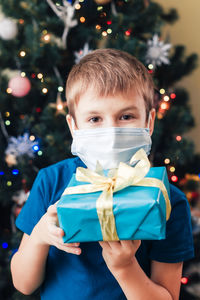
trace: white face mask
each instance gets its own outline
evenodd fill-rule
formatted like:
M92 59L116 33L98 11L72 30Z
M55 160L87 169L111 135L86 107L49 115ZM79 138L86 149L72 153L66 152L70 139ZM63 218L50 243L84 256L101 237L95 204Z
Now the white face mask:
M72 144L71 149L72 154L77 155L85 164L89 169L94 170L96 169L97 161L98 161L104 170L112 169L118 167L120 162L123 162L128 164L131 158L139 149L143 148L148 155L150 152L152 143L149 128L135 128L113 127L107 128L83 129L73 131L73 140Z

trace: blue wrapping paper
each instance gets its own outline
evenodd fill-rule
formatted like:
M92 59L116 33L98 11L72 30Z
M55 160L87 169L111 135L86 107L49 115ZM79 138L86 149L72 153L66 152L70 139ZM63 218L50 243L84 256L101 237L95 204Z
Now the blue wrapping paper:
M166 225L166 203L162 191L157 187L134 186L130 186L113 194L113 212L115 219L117 233L120 240L156 240L165 239ZM64 243L81 242L103 241L103 239L100 225L96 209L96 202L102 192L95 192L93 193L81 194L63 195L57 204L57 210L59 225L65 232L63 239ZM165 167L155 167L150 169L145 177L156 178L163 182L169 195L169 184L166 169ZM68 186L68 187L87 184L84 182L77 181L74 173Z

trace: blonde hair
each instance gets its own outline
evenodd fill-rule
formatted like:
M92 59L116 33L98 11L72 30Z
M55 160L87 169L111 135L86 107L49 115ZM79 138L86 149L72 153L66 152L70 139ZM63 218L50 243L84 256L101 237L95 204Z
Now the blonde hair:
M107 49L98 49L91 52L82 58L78 64L73 66L73 67L69 74L66 85L66 95L68 106L69 114L75 118L75 104L77 104L82 94L84 94L90 87L95 91L96 95L101 97L112 96L118 93L125 94L132 89L135 89L144 99L146 111L146 116L148 117L149 112L154 106L154 92L155 86L152 78L145 66L133 56L123 51L115 49L105 48Z

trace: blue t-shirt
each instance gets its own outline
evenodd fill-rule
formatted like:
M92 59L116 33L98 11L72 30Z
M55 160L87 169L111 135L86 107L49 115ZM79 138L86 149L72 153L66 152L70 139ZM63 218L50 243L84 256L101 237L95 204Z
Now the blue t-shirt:
M81 255L76 255L64 252L53 246L50 247L49 254L47 259L45 280L41 287L41 298L44 300L87 300L91 299L96 300L125 300L126 298L120 286L112 274L107 267L102 255L102 249L98 242L87 242L80 245L82 251ZM162 262L171 263L180 262L192 258L194 254L190 214L190 209L185 195L177 188L170 184L171 203L172 209L170 218L167 222L166 233L166 239L157 241L142 241L141 245L136 254L137 260L144 271L150 278L150 266L151 260ZM34 227L46 212L49 206L55 203L60 197L70 180L77 167L84 165L78 157L77 158L67 159L39 171L38 175L33 185L29 198L20 213L17 219L16 224L19 229L29 235L30 235Z

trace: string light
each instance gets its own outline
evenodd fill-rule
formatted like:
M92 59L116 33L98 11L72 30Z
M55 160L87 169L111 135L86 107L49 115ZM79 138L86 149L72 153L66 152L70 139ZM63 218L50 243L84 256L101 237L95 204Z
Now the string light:
M23 19L19 19L19 24L22 24L20 25L24 24L24 20Z
M12 93L12 89L11 88L7 88L6 91L9 95L10 94Z
M148 67L150 70L154 68L153 64L149 64Z
M26 73L25 72L21 72L21 77L25 77L26 75Z
M111 25L112 23L111 19L110 21L109 19L107 22L107 25Z
M37 145L35 145L31 148L36 152L39 150L39 146Z
M11 181L7 181L7 186L12 186L12 182Z
M100 15L101 18L106 17L107 13L106 15L106 12L102 12Z
M10 115L10 112L6 112L5 115L7 117L11 116Z
M182 277L181 279L181 283L185 285L188 283L188 278L186 277Z
M43 88L42 91L42 93L46 94L48 91L48 89L47 88Z
M43 74L42 73L38 73L37 76L38 79L42 79L43 78Z
M101 26L97 24L96 27L97 30L100 30L101 28Z
M40 150L37 152L38 156L40 156L44 153Z
M35 136L33 135L32 135L28 138L32 141L36 140L35 139Z
M2 171L0 171L0 175L4 175L4 172Z
M176 94L175 93L171 93L170 96L171 99L175 99L176 98Z
M171 167L170 168L170 172L175 172L175 167L173 166Z
M63 92L63 90L64 90L62 86L59 86L58 89L59 92Z
M43 35L46 35L48 32L45 28L42 32Z
M57 105L57 109L60 110L64 109L63 108L63 105L61 103Z
M85 17L81 16L83 17L80 17L80 22L83 23L85 22Z
M110 29L107 29L107 33L110 34L112 33L112 29L108 28Z
M182 140L182 137L178 135L177 137L176 135L176 139L178 142Z
M81 6L80 4L76 4L75 7L76 10L78 10L82 7Z
M178 181L178 177L175 175L174 174L171 178L171 179L173 182L177 182Z
M170 159L168 158L167 157L164 161L165 164L169 164L170 163Z
M192 193L191 192L187 192L186 195L187 199L190 201L192 198Z
M8 126L12 123L8 120L6 120L5 123L6 126Z
M164 98L164 102L165 100L166 102L169 101L170 97L169 99L169 96L165 95L167 96L164 96L163 100Z
M21 50L19 54L21 57L25 57L26 56L26 52L22 50L22 52Z
M165 93L165 89L161 88L160 90L160 94L164 94Z
M4 248L4 249L8 248L8 243L4 242L2 244L2 248Z
M103 9L103 6L98 6L97 9L97 11L99 11Z
M37 107L36 110L37 113L39 113L43 110L39 107Z
M157 118L160 119L164 118L163 117L163 116L159 111L157 114Z
M131 33L130 30L126 30L128 31L125 31L125 35L128 36L130 36Z
M107 32L105 31L103 31L102 34L102 36L107 36Z
M43 36L42 35L42 40L46 43L48 43L50 41L51 37L52 36L48 33L46 34Z
M13 176L14 175L18 175L19 174L19 170L15 169L13 170L12 171Z
M168 107L167 103L161 103L160 108L164 110L168 109Z

